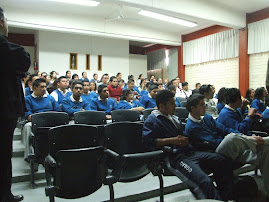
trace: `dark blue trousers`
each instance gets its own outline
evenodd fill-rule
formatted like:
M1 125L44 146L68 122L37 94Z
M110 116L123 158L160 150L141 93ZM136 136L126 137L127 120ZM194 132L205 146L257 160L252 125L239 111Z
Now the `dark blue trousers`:
M218 154L206 152L191 152L183 154L178 154L174 156L170 157L171 166L176 169L182 174L185 179L190 189L198 199L205 199L228 200L232 199L233 173L233 168L232 161ZM213 173L213 180L216 182L217 186L213 184L207 173Z

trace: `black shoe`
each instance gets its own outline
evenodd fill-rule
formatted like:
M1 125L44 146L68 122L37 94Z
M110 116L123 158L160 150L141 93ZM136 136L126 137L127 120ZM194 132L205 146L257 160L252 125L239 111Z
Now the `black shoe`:
M8 202L18 202L23 200L24 199L23 195L19 194L21 195L15 195L15 197L12 193L9 197Z

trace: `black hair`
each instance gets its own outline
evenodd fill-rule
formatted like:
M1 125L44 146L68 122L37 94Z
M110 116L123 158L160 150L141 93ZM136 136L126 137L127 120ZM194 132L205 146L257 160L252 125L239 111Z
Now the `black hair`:
M227 104L234 103L239 99L241 99L241 94L239 89L237 88L229 88L226 90L226 94L225 99L226 97L226 102Z
M110 82L114 81L112 80L114 79L118 79L114 76L111 76L110 78Z
M83 73L82 71L82 77L84 73L88 73L84 71Z
M257 99L261 99L259 100L263 99L263 91L266 89L264 87L260 87L256 89L255 92L254 98Z
M118 82L123 82L121 81L125 82L124 81L123 79L119 79Z
M144 74L139 74L138 79L141 79L141 76Z
M110 76L106 73L104 74L103 74L100 80L102 82L104 76Z
M168 87L167 87L169 91L177 90L175 89L177 88L173 85L168 85Z
M163 85L162 83L156 83L154 84L158 86Z
M119 71L116 75L117 78L121 73Z
M70 72L70 73L72 72L68 70L67 69L66 74Z
M250 89L247 89L245 98L249 99L250 97L251 91L255 89L252 88L248 88Z
M58 83L62 80L60 79L67 79L67 77L65 76L61 76L57 79L57 83Z
M182 87L188 85L188 82L182 82Z
M72 80L74 80L77 75L78 77L78 74L73 74L72 76Z
M146 85L146 89L147 88L151 85L152 85L149 81Z
M200 94L198 89L193 89L192 92L192 94L198 94L196 93Z
M204 95L205 93L209 93L209 92L211 89L212 85L208 84L204 84L200 87L199 92L200 94Z
M173 84L174 81L176 81L176 79L172 79L169 83Z
M84 81L83 79L82 84L84 87L84 83L91 83L89 81L85 80Z
M33 78L39 75L35 73L33 75L32 73L29 77L28 82L31 81L32 83Z
M178 78L181 79L179 78L181 77L177 76L174 78Z
M159 109L160 104L166 105L168 101L172 98L174 98L174 94L170 91L166 90L162 90L158 92L156 96L156 104Z
M4 21L4 12L3 8L0 7L0 20L3 21Z
M82 82L78 80L79 81L74 81L71 86L71 89L73 89L75 85L80 84L82 86L83 86Z
M29 75L31 74L29 72L25 72L23 76L23 78L27 78L28 74Z
M98 86L98 93L100 94L105 87L106 89L107 85L106 84L102 84Z
M97 89L97 86L95 82L92 81L92 82L89 82L89 84L93 83L95 86L94 91L98 90Z
M217 95L218 103L226 103L226 97L227 91L228 89L224 87L222 87L219 91Z
M201 85L201 83L196 83L195 86L196 87L199 85Z
M150 92L155 89L158 89L158 86L156 84L152 84L149 86L149 90L148 88L149 92Z
M197 94L192 94L187 100L186 109L190 112L191 112L191 108L192 106L195 107L200 103L200 101L204 99L204 95L199 94L195 93Z
M149 78L151 79L152 76L154 76L155 79L155 77L156 76L152 75L151 74Z
M269 106L267 103L269 102L269 96L268 94L265 98L265 102L266 106Z
M42 71L41 76L44 74L48 75L47 74L46 72L43 72Z
M33 82L32 86L34 87L34 86L38 87L40 84L41 83L46 83L45 79L41 78L38 79L37 79Z
M95 74L94 72L93 77L98 74L96 72Z
M53 74L54 73L56 73L56 71L51 71L50 74L51 77Z
M128 79L128 80L127 84L131 84L129 83L134 82L134 80L132 79Z
M128 78L128 80L133 79L135 77L133 75L129 75Z
M132 94L133 93L133 89L127 88L128 89L124 89L122 94L120 98L120 100L126 100L127 95Z

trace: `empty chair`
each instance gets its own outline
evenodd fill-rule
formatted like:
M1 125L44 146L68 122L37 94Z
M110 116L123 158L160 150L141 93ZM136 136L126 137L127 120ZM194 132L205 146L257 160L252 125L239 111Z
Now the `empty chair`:
M101 125L106 124L106 116L105 112L101 111L82 111L78 112L75 112L74 114L74 118L75 124L80 124L97 125Z
M187 103L187 101L181 101L181 103L182 107L186 107Z
M146 118L150 115L153 110L155 110L155 108L149 108L151 109L146 109L142 111L142 112L144 116L144 120L146 120Z
M44 160L48 153L48 131L51 127L68 124L69 122L69 117L67 113L63 112L40 112L42 113L37 113L32 115L32 131L31 135L29 139L29 151L28 158L30 162L31 174L31 182L32 188L35 188L34 175L34 164L43 164Z
M178 116L181 121L186 122L187 117L188 119L189 111L184 107L176 107L175 111L175 115Z
M158 164L160 156L164 152L160 151L146 152L142 143L142 132L143 124L139 123L131 122L116 122L105 125L105 138L107 142L106 147L119 155L121 157L117 160L113 159L108 160L108 167L113 170L111 174L117 181L124 182L130 182L138 180L144 177L150 172L149 167L155 166L153 167L159 168ZM163 200L163 180L161 174L162 173L157 171L160 182L160 196L162 202Z
M113 122L128 121L135 122L140 120L140 115L138 111L131 110L127 109L118 109L120 110L115 110L111 112L112 119L112 123Z

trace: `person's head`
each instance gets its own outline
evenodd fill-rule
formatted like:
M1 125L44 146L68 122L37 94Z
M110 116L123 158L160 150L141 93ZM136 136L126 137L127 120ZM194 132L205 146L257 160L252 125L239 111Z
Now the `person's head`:
M66 76L60 76L57 80L57 86L60 90L64 91L68 88L69 84L68 80Z
M28 72L26 72L23 77L23 81L26 85L27 80L29 79L30 73ZM27 85L26 87L28 87Z
M103 74L101 78L101 82L104 84L108 84L109 79L109 75L107 74Z
M182 82L182 88L186 91L190 90L188 88L188 82Z
M213 94L214 93L216 92L216 89L214 85L212 85Z
M179 76L175 77L176 81L177 79L178 84L179 84L181 80Z
M40 79L41 77L41 72L39 71L37 71L37 74Z
M96 80L98 79L98 74L94 73L93 75L93 79Z
M0 34L6 37L8 37L8 28L7 19L4 13L4 11L0 6Z
M95 82L90 82L89 85L90 89L88 90L93 91L95 92L97 90L97 86Z
M213 86L209 84L205 84L201 86L199 90L199 91L202 96L203 94L205 98L212 99L214 94L212 87Z
M66 77L69 79L71 79L71 71L67 70L66 73Z
M251 99L249 98L254 99L255 91L253 88L249 88L246 92L246 94L245 98L249 99Z
M141 79L141 86L144 86L148 83L146 79Z
M45 76L48 74L46 72L42 72L41 74L41 78L44 78L45 80Z
M82 76L83 78L87 78L87 72L82 72Z
M139 79L141 80L144 79L144 75L142 74L140 74L138 78Z
M157 83L161 83L162 85L163 81L162 83L162 78L158 78L157 81Z
M198 94L192 94L187 100L187 102L186 109L190 112L192 116L194 115L198 117L206 115L205 114L206 110L206 106L204 100L204 95Z
M176 87L175 86L171 84L171 85L168 86L168 90L171 91L175 96L176 92Z
M46 82L45 80L41 78L37 78L33 83L33 90L35 95L38 96L43 96L46 92Z
M160 91L157 85L153 84L151 84L148 89L150 95L154 100L156 98L156 94Z
M156 104L159 111L165 115L173 115L175 111L176 106L175 101L174 94L170 91L166 90L162 90L158 92L156 96Z
M148 90L149 86L152 85L149 81L146 85L146 89Z
M122 87L124 87L125 84L123 79L119 79L118 81L118 85Z
M219 90L217 97L218 99L218 103L224 103L225 105L226 101L226 96L227 88L223 87Z
M134 76L133 75L129 75L128 78L128 80L133 79L134 81Z
M257 99L261 100L265 99L265 98L267 94L267 92L265 88L264 87L260 87L255 90L254 98Z
M167 78L165 80L164 78L164 83L167 87L169 80L168 78Z
M149 80L148 77L147 79L146 77L145 79L148 84Z
M90 84L87 80L83 80L85 81L82 81L83 87L83 93L88 94L88 93L90 90Z
M162 83L156 83L156 85L157 85L159 90L164 90L164 87Z
M73 92L73 96L76 100L76 98L79 99L82 94L83 90L83 85L81 81L77 80L78 81L74 81L71 86L72 94Z
M37 79L39 79L38 75L36 74L31 74L29 77L28 81L27 82L28 86L31 87L32 87L33 82Z
M157 81L154 77L152 80L153 85L154 84L158 83L157 82Z
M150 75L149 79L150 77L150 81L151 81L156 78L155 77L154 75Z
M133 89L135 85L135 84L133 79L129 79L127 83L128 88Z
M110 79L110 83L113 87L117 87L118 85L118 81L116 77L115 76L111 76Z
M46 75L44 78L46 82L47 86L51 81L51 79L50 75Z
M118 72L116 76L118 80L121 79L122 79L122 73Z
M201 83L196 83L195 85L195 89L198 89L198 91L201 86Z
M104 100L104 99L108 98L109 92L108 88L106 84L102 84L98 86L98 93L100 97L100 98Z
M79 78L78 74L73 74L72 76L72 80L75 81L79 80Z
M170 83L176 87L178 87L179 83L178 82L176 79L173 79L168 83ZM171 84L167 84L169 85Z
M55 80L57 78L57 74L56 71L51 71L50 74L51 79Z
M133 101L134 95L133 94L133 90L129 88L125 89L124 89L121 97L120 100L127 100L125 101L130 102L132 99Z
M232 105L235 109L241 107L242 103L241 94L239 89L235 88L228 88L226 91L226 97L225 95L226 101L226 103L231 106Z

